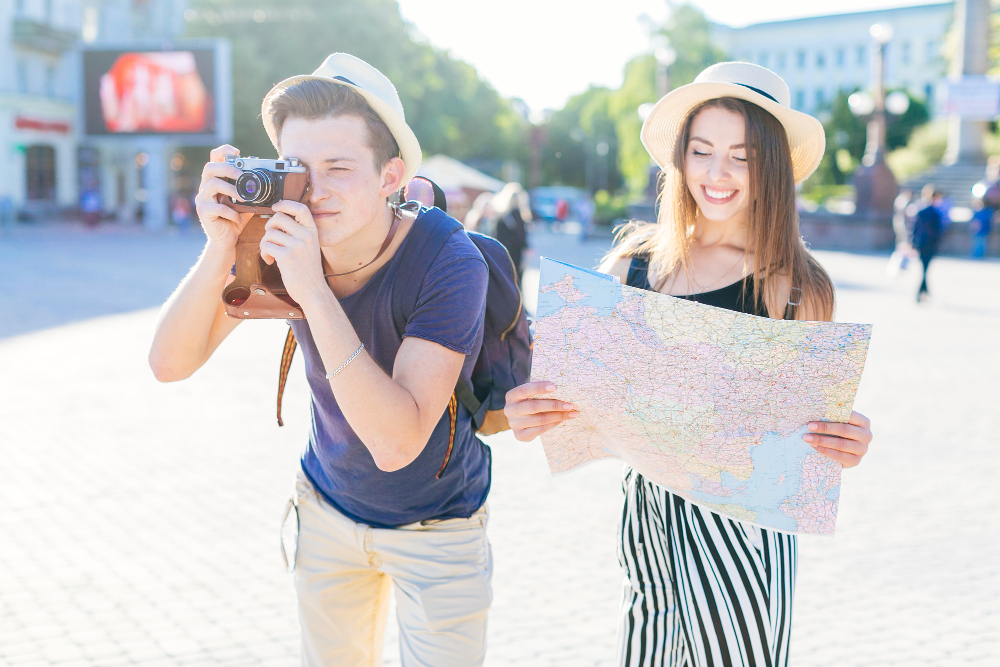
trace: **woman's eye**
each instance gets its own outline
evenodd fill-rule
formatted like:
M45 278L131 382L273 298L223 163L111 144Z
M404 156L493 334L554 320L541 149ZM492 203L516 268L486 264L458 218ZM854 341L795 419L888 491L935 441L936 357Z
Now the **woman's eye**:
M707 154L709 153L698 151L698 150L694 150L692 151L693 155L701 157L709 155Z
M745 163L747 162L747 158L743 157L734 156L734 159L739 162L741 163Z

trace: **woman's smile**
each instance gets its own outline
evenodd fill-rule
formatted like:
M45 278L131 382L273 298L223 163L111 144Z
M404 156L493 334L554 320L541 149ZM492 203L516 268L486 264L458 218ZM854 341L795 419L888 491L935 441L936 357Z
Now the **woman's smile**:
M726 204L733 200L739 191L735 189L719 190L702 185L701 188L707 202L713 204Z

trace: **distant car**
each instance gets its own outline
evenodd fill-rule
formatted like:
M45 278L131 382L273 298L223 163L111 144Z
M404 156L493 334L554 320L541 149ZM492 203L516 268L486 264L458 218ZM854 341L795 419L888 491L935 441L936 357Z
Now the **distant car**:
M554 221L558 219L557 212L557 204L562 199L567 203L572 217L572 211L576 210L574 204L576 200L590 198L585 189L568 186L544 186L532 189L529 193L530 203L533 216L536 220L543 220Z

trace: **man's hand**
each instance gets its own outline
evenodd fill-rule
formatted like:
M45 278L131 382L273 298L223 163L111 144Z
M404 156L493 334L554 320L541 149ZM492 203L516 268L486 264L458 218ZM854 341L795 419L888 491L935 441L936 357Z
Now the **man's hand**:
M322 258L316 225L308 206L299 202L283 200L271 206L275 213L266 223L264 235L260 243L261 257L268 265L277 262L284 285L292 299L302 305L314 295L330 291L323 276Z
M238 197L235 185L224 179L236 180L242 171L224 161L227 155L239 155L239 150L229 145L223 145L211 151L210 160L204 167L199 191L195 198L196 212L210 244L224 251L234 251L238 237L253 214L249 213L240 213L220 201L220 197Z

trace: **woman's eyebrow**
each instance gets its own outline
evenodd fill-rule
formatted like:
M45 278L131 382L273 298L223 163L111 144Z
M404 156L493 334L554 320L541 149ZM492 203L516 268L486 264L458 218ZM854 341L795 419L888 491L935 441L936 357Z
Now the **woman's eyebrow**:
M699 137L695 136L690 138L690 141L694 141L696 140L705 144L710 147L714 147L714 145L709 141ZM729 150L745 148L745 144L741 143L742 144L731 145Z

